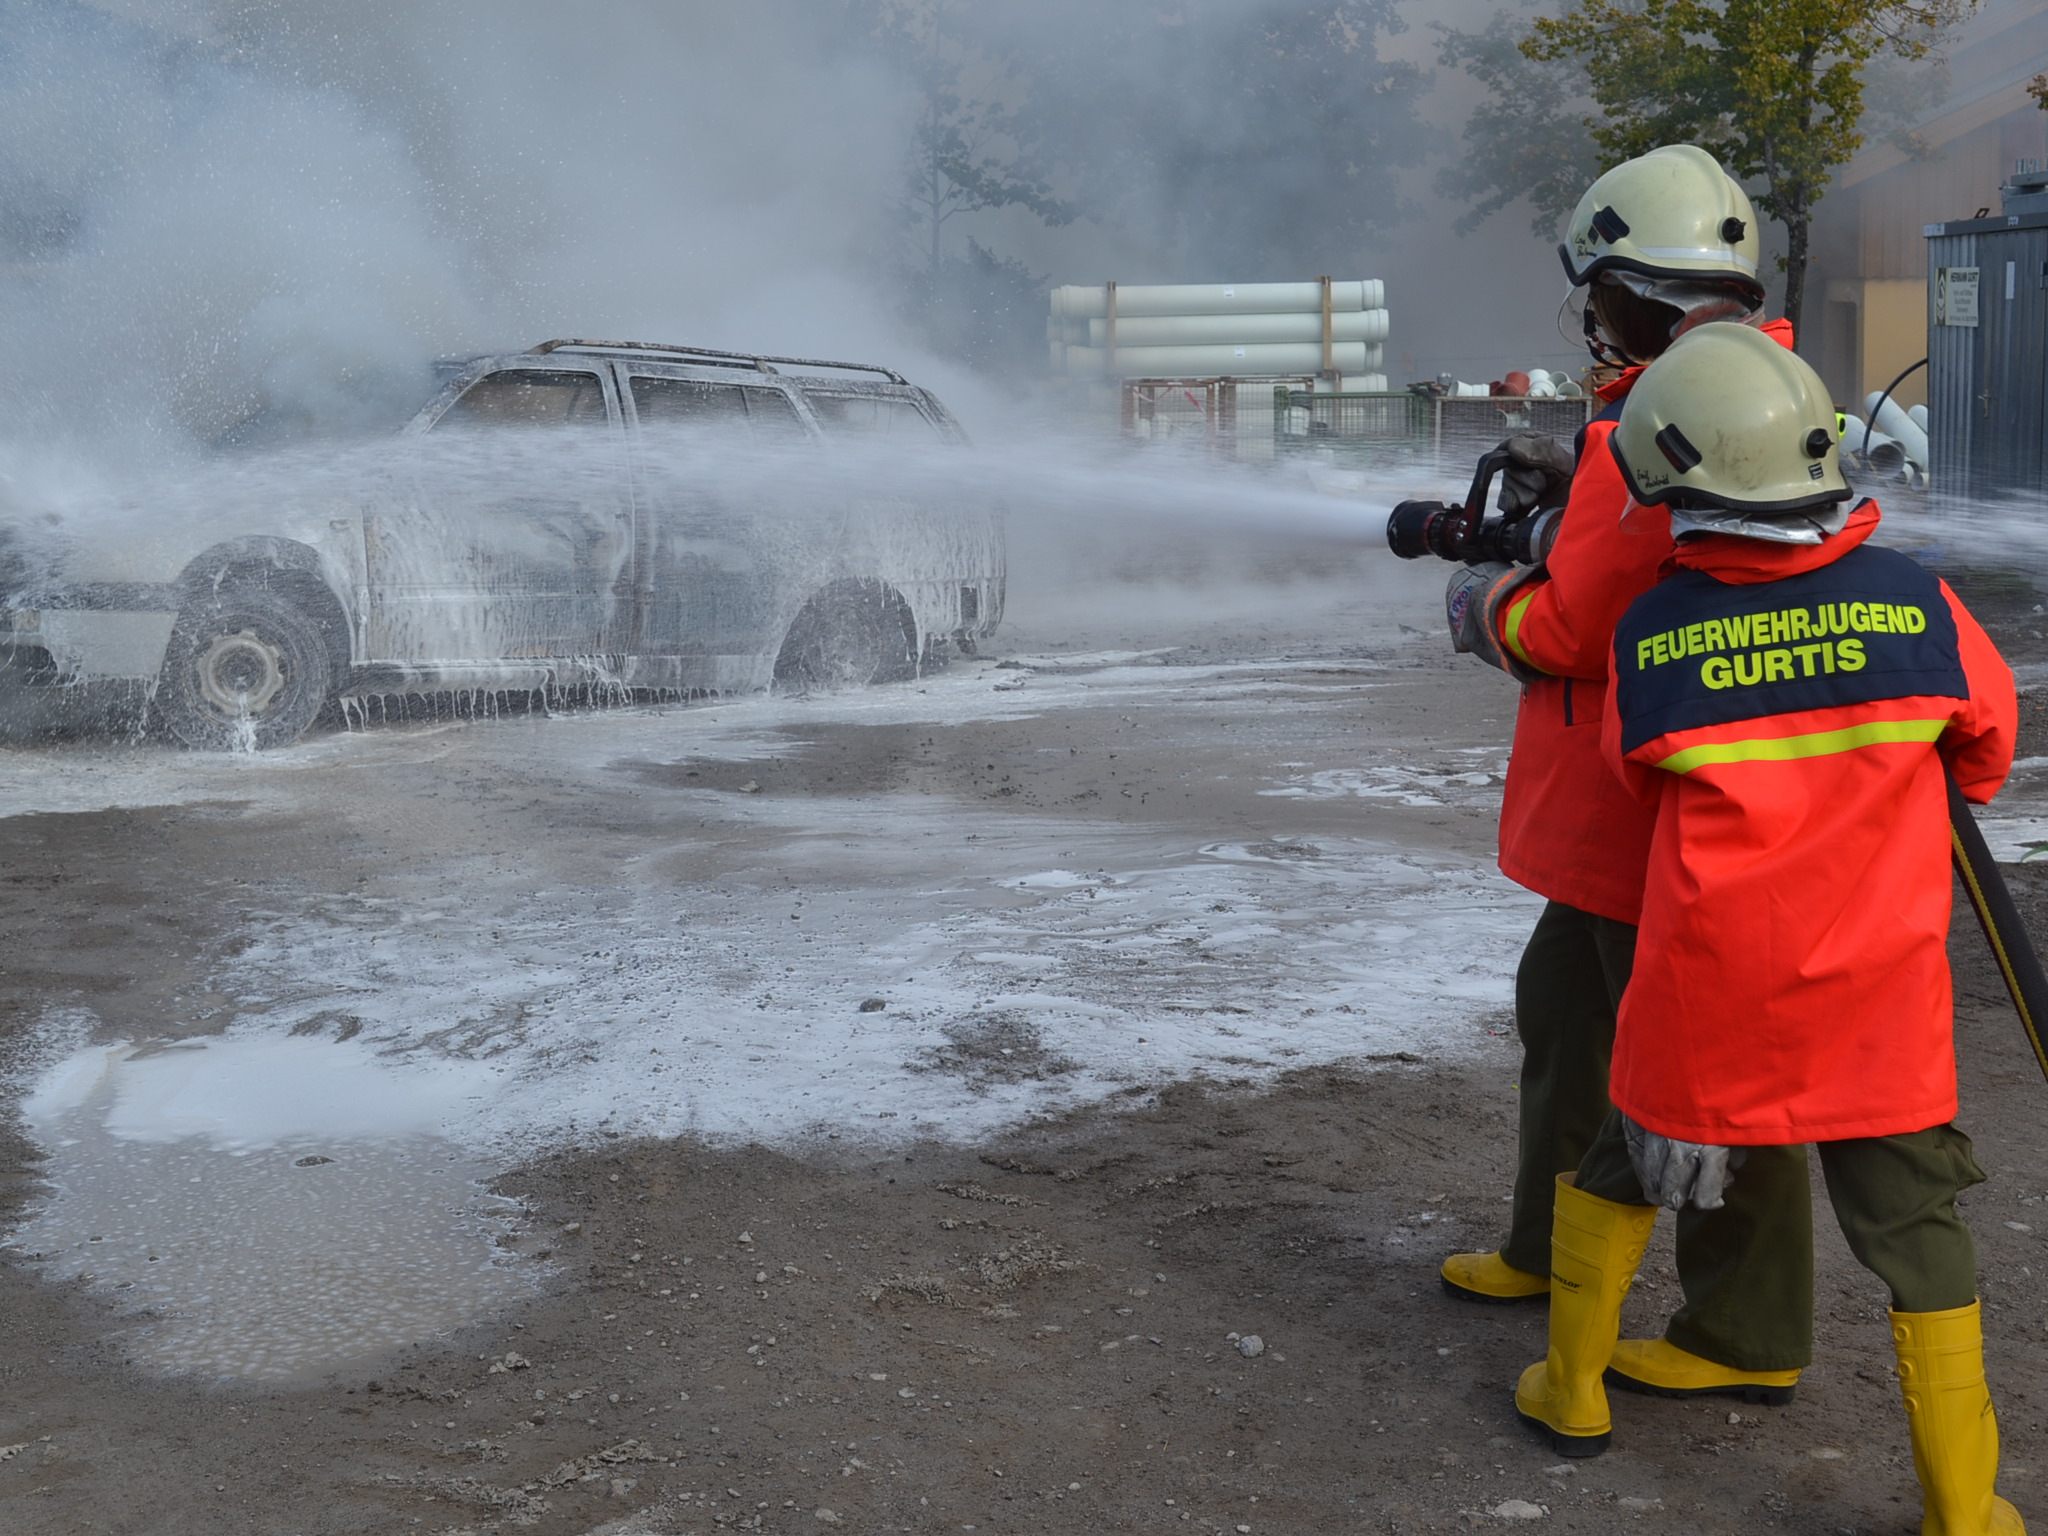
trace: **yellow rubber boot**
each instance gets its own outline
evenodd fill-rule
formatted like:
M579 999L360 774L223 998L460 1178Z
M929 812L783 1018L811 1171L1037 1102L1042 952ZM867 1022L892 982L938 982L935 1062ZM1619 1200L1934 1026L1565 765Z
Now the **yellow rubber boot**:
M1487 1303L1509 1303L1545 1297L1550 1289L1549 1276L1527 1272L1509 1265L1498 1251L1485 1253L1455 1253L1445 1259L1440 1272L1445 1291L1459 1299Z
M1657 1206L1617 1204L1577 1190L1572 1175L1559 1175L1553 1229L1547 1359L1528 1368L1519 1380L1514 1399L1520 1417L1545 1431L1555 1452L1568 1457L1588 1457L1606 1450L1612 1426L1602 1377L1618 1341L1621 1306L1632 1284L1656 1218Z
M1998 1431L1983 1367L1980 1303L1968 1307L1929 1313L1890 1313L1893 1338L1916 1468L1923 1494L1922 1536L2024 1536L2024 1525L2015 1507L1994 1493L1998 1461Z
M1736 1369L1692 1353L1661 1339L1623 1340L1617 1344L1605 1374L1608 1384L1626 1390L1670 1397L1726 1395L1751 1403L1782 1405L1792 1402L1800 1373L1799 1369L1753 1372Z

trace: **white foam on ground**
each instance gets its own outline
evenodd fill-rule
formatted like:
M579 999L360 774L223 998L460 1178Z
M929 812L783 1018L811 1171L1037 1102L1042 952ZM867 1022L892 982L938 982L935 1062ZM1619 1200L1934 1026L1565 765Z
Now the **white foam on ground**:
M1104 650L1010 655L1003 659L1008 667L1039 671L1088 670L1117 665L1156 663L1158 658L1174 654L1175 647L1164 647L1144 650Z
M395 762L414 764L460 750L539 751L568 761L614 759L645 749L670 758L681 748L739 761L785 753L787 745L763 733L818 724L946 726L1031 718L1051 710L1158 693L1163 680L1175 686L1256 674L1329 669L1333 662L1276 661L1185 666L1072 666L1050 675L965 661L922 680L863 690L795 696L772 695L481 720L442 720L314 735L290 747L258 754L192 753L153 743L93 743L81 748L0 748L0 817L234 801L281 807L333 793L328 774L360 772L369 777ZM484 733L488 739L479 749L470 733Z
M128 747L88 760L31 752L0 763L0 812L225 799L319 814L339 796L378 793L394 764L463 783L511 764L522 782L600 806L624 784L690 811L619 852L593 884L581 865L515 861L479 882L421 856L378 893L285 888L272 911L249 905L207 966L208 990L233 1005L227 1034L176 1043L86 1044L88 1024L54 1013L41 1034L64 1051L18 1081L52 1196L11 1238L57 1275L86 1277L154 1313L131 1347L169 1370L282 1379L443 1330L510 1292L477 1176L546 1149L628 1133L800 1147L823 1137L874 1145L926 1137L970 1144L1027 1119L1194 1077L1252 1086L1290 1068L1391 1056L1457 1057L1487 1039L1484 1014L1508 1005L1514 959L1540 904L1470 857L1398 842L1400 812L1370 812L1383 834L1211 840L1157 821L1060 817L946 796L757 794L638 787L633 764L788 756L813 723L938 725L1104 706L1211 713L1218 692L1235 691L1252 784L1300 744L1299 698L1277 696L1312 670L1327 709L1352 712L1381 681L1332 661L1164 665L1108 654L1073 670L964 669L902 689L326 736L278 756L210 759ZM1482 760L1454 752L1388 770L1432 806L1494 793ZM1330 796L1361 790L1299 763L1281 771Z
M1259 791L1265 797L1322 800L1352 798L1385 801L1411 807L1431 807L1453 804L1477 805L1490 799L1497 802L1505 774L1505 762L1491 770L1475 769L1450 772L1433 771L1399 763L1292 773L1275 786Z
M22 1100L23 1119L41 1133L73 1114L104 1088L112 1093L102 1121L108 1133L125 1141L164 1142L197 1137L216 1149L241 1152L308 1140L382 1138L437 1133L493 1090L494 1074L479 1064L446 1058L398 1061L378 1058L363 1044L320 1038L293 1038L244 1029L219 1039L203 1039L143 1050L127 1042L93 1047L50 1068Z
M208 1376L287 1380L435 1336L528 1289L538 1276L505 1263L494 1239L521 1216L516 1203L490 1195L478 1180L491 1170L434 1133L493 1079L487 1068L432 1056L393 1063L352 1042L284 1036L247 1026L228 1035L162 1046L104 1045L80 1051L44 1069L22 1101L23 1116L48 1155L37 1169L43 1193L5 1245L55 1278L84 1280L110 1292L116 1311L138 1320L122 1347L136 1360L162 1369Z
M1988 847L1997 862L2014 864L2048 859L2048 817L1978 810L1976 817Z
M793 1142L818 1136L978 1138L1019 1119L1194 1075L1252 1081L1293 1066L1407 1052L1454 1055L1483 1038L1476 1016L1508 1003L1515 955L1540 904L1470 857L1362 837L1208 844L1153 827L882 796L717 796L719 823L762 861L735 879L705 881L691 871L697 830L622 854L615 882L593 891L515 875L480 888L437 881L429 864L413 893L294 898L280 912L251 911L208 979L236 1008L228 1038L200 1050L90 1056L63 1066L37 1089L30 1115L71 1102L119 1068L108 1130L125 1139L196 1136L247 1149L354 1114L368 1136L434 1130L497 1158L620 1132ZM616 793L618 764L692 757L748 758L795 750L775 733L817 723L945 725L1140 699L1150 708L1203 709L1209 689L1342 672L1318 686L1337 710L1371 697L1373 665L1327 658L1161 666L1102 652L1088 669L1037 675L968 664L909 686L806 698L768 698L324 738L275 758L207 759L135 749L102 762L90 788L63 785L64 773L0 775L0 809L176 792L286 802L376 789L386 764L452 751L587 782L593 795ZM1452 750L1437 766L1388 765L1394 802L1481 810L1497 791L1483 760ZM1322 797L1373 795L1366 778L1293 769L1279 787ZM1288 736L1293 700L1275 700L1260 726ZM786 876L804 867L834 872L811 888ZM1029 703L992 685L1027 676ZM55 754L24 754L57 771L71 765Z
M327 732L262 754L188 752L160 744L99 742L72 748L0 748L0 817L185 805L214 801L244 801L263 805L289 803L301 790L301 782L326 770L373 772L396 761L415 764L448 754L468 722L404 725L362 733ZM324 783L306 793L323 793Z
M267 1039L283 1060L310 1042L279 1037L345 1019L363 1032L347 1049L377 1051L366 1071L424 1071L428 1085L396 1100L394 1117L425 1115L462 1143L503 1155L607 1132L792 1143L816 1137L977 1139L1008 1123L1099 1099L1126 1087L1203 1076L1255 1081L1287 1067L1411 1051L1457 1056L1481 1039L1474 1016L1508 1003L1513 960L1540 903L1469 862L1371 842L1197 846L1132 864L1098 842L1106 872L994 868L962 878L937 915L904 925L872 899L812 900L796 923L775 903L696 904L680 924L674 892L641 892L579 917L542 892L527 911L495 917L485 943L466 925L389 926L382 913L352 905L270 922L215 985L246 1000L232 1038L253 1068ZM277 1117L225 1087L213 1098L198 1087L208 1057L195 1052L138 1097L158 1125L224 1124L256 1137L297 1113L285 1088ZM323 1070L318 1077L353 1096L371 1085Z

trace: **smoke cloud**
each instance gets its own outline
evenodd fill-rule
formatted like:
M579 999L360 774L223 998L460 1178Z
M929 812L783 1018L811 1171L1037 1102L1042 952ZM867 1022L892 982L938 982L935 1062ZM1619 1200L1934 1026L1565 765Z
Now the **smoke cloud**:
M576 7L517 0L0 0L0 320L23 362L0 386L18 471L27 444L89 444L96 463L136 461L310 420L348 430L387 426L422 396L433 356L517 347L566 333L890 360L977 402L919 317L920 237L905 192L933 111L965 109L972 165L1042 184L1066 215L995 197L945 225L947 258L984 246L996 324L1035 337L1047 283L1115 275L1129 281L1379 274L1431 256L1404 233L1423 176L1427 36L1394 0L1182 0L1137 12L1067 0L970 6L941 0L772 0L738 7L627 1ZM1396 277L1394 298L1408 353L1441 305ZM1007 418L1040 381L1012 363L987 404Z
M23 363L3 384L8 418L29 442L74 440L146 454L215 440L257 414L310 417L343 428L386 424L396 398L417 404L435 354L520 347L558 333L617 335L761 348L890 350L868 269L883 239L904 126L876 77L834 64L805 7L550 6L539 4L230 3L106 11L66 0L6 0L0 65L1 321Z

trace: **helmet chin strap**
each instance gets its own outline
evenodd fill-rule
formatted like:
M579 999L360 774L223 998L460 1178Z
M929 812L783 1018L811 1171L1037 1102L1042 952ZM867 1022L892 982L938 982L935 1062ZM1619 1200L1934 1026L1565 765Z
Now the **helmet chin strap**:
M1671 331L1672 342L1701 325L1714 322L1736 322L1754 326L1762 323L1762 307L1740 290L1727 285L1674 278L1657 278L1637 273L1614 271L1603 273L1595 282L1611 282L1646 300L1667 304L1681 315ZM1613 366L1640 366L1655 359L1635 359L1600 331L1590 293L1582 315L1587 347L1596 363Z
M1619 367L1637 366L1637 360L1629 356L1601 332L1590 297L1582 312L1585 342L1590 355L1597 365Z

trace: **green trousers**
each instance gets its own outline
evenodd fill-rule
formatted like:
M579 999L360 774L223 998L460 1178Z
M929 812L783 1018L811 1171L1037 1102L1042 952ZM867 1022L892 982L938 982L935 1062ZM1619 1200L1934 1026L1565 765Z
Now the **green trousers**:
M1505 1262L1530 1273L1548 1273L1555 1176L1577 1168L1612 1111L1606 1094L1617 1010L1634 958L1635 928L1552 901L1540 917L1523 954L1516 976L1516 1021L1524 1052L1520 1089L1519 1153L1509 1237L1502 1250ZM1804 1147L1756 1149L1718 1212L1684 1211L1677 1220L1676 1258L1684 1301L1668 1323L1665 1337L1682 1349L1737 1370L1760 1371L1802 1368L1811 1362L1813 1265L1809 1179Z
M1894 1311L1935 1312L1969 1306L1977 1297L1974 1242L1954 1206L1959 1191L1984 1181L1969 1138L1951 1124L1909 1134L1821 1143L1816 1146L1834 1212L1854 1256L1890 1288ZM1629 1158L1621 1117L1617 1111L1602 1125L1581 1164L1577 1181L1580 1189L1616 1203L1642 1204L1643 1192ZM1748 1160L1736 1172L1727 1197L1731 1204L1752 1166Z

